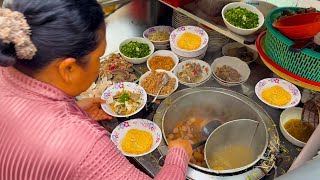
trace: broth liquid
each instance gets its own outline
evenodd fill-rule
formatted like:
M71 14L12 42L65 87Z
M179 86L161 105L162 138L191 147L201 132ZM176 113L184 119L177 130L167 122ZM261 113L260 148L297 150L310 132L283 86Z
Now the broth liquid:
M225 170L238 168L247 165L251 163L255 160L255 158L250 147L246 145L228 145L213 152L209 160L208 158L208 163L211 169L216 170Z

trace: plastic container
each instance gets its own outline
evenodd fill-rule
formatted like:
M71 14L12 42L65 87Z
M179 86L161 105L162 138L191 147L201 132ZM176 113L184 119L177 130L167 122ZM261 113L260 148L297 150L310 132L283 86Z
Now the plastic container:
M275 29L272 25L277 20L284 10L288 10L295 11L300 8L294 7L281 7L283 8L278 8L271 11L267 16L266 20L267 32L265 41L266 49L265 49L268 56L279 66L293 74L312 81L320 82L320 53L314 51L310 49L303 49L301 52L297 53L289 51L289 47L295 43L283 35L279 31Z
M291 39L296 40L311 38L315 36L319 31L320 33L320 13L310 13L308 14L301 14L281 19L273 23L273 27L274 27L280 31L283 35Z

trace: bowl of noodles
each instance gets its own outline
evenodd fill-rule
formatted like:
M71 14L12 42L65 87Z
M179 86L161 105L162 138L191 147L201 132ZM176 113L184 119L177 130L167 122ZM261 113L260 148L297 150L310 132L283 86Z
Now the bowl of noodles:
M141 111L145 105L147 101L147 94L146 92L141 86L134 83L128 82L121 82L123 83L118 83L111 86L105 90L101 97L101 99L106 100L106 103L102 104L101 106L104 111L110 115L116 117L128 117L133 115Z
M208 47L209 37L205 30L201 28L194 26L181 26L173 31L170 36L170 46L173 52L179 56L190 58L193 58L197 57L206 53Z
M143 37L151 41L155 46L159 45L160 47L165 46L170 44L169 39L171 33L174 29L173 27L167 26L155 26L148 29L143 32Z
M156 149L159 146L162 139L162 134L161 130L158 125L151 121L146 119L133 119L121 123L114 129L111 135L111 139L113 142L122 153L124 155L130 157L137 157L145 155L150 153Z

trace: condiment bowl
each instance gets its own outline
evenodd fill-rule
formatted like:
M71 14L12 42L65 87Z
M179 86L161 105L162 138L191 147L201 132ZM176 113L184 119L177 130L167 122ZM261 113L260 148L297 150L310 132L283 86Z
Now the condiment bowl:
M301 119L301 115L302 115L303 108L295 107L291 107L293 108L289 108L283 111L280 116L280 129L284 137L290 142L295 145L300 147L304 147L306 143L303 142L295 138L287 132L287 131L284 127L285 123L291 119Z
M122 42L121 43L119 47L119 51L122 57L127 61L133 64L140 64L145 63L150 56L151 56L154 51L155 48L152 42L147 39L140 37L132 37L127 39ZM150 49L150 54L144 57L140 58L131 58L124 55L121 51L122 46L123 46L131 41L136 42L148 44L148 45Z
M242 35L248 35L252 34L258 30L263 26L264 22L264 17L262 13L255 7L251 5L241 2L233 2L235 3L230 3L225 6L224 7L222 10L222 15L224 22L228 29L237 34ZM257 27L252 29L245 29L237 27L233 25L226 20L225 15L226 11L230 9L236 8L239 7L244 8L258 15L259 21L259 23Z
M156 48L158 44L159 45L168 45L170 44L170 40L168 39L169 40L159 41L153 41L149 39L148 38L149 35L153 33L158 31L167 32L168 32L170 35L173 30L174 32L174 28L170 26L154 26L149 28L143 32L143 37L151 41L155 46Z
M238 58L234 57L226 56L225 56L215 59L211 66L213 76L217 81L220 84L224 86L229 86L227 87L239 85L247 81L249 77L251 72L249 66L245 62ZM229 82L222 79L215 74L216 71L218 67L221 67L225 65L228 66L238 71L238 72L241 76L241 78L239 82Z
M161 70L156 70L156 72L166 72L170 78L172 78L176 79L176 83L174 88L172 92L168 94L164 95L160 95L156 98L159 99L164 99L166 98L174 92L176 91L179 85L179 80L175 75L175 74L169 71ZM140 77L139 81L139 85L143 88L142 83L151 73L151 71L149 71L147 72ZM155 97L156 95L157 94L153 94L147 93L149 95ZM159 85L160 87L160 84Z
M255 51L250 48L249 48L242 44L237 42L232 42L234 43L229 43L224 46L223 46L222 50L222 54L225 56L232 56L234 55L230 54L229 50L233 49L237 49L245 47L248 53L249 52L253 54L253 59L250 61L243 61L249 64L253 62L257 59L259 55L258 52ZM236 57L235 55L234 57Z
M178 78L180 83L186 86L191 87L195 87L199 86L203 84L210 79L212 73L210 65L204 61L196 59L191 59L189 60L184 61L180 63L179 63L177 67L175 68L174 73ZM190 63L197 63L201 66L202 70L202 79L200 81L193 83L191 83L185 82L180 79L179 78L178 74L183 71L187 63L188 64Z
M293 107L299 104L299 103L301 99L301 94L299 90L296 86L289 82L282 79L276 78L267 78L258 82L255 87L255 92L258 98L263 102L271 107L281 109L285 109ZM265 100L263 99L262 94L263 91L268 89L276 85L277 85L281 87L285 90L291 95L291 99L290 102L285 105L281 106L272 105Z
M106 100L111 97L115 96L117 93L122 91L125 90L136 93L140 95L141 103L141 107L134 112L130 114L126 115L119 115L112 110L111 106L107 103L101 104L102 109L107 113L112 116L117 117L129 117L136 114L141 111L144 107L147 101L147 94L145 90L139 85L135 84L137 83L125 82L121 82L123 83L118 83L111 86L105 90L101 97L101 99Z
M168 71L173 71L175 69L179 62L179 59L176 54L175 55L172 51L166 50L159 50L155 52L148 58L147 62L147 66L150 71L152 70L149 65L150 60L154 57L157 56L167 56L171 57L175 64L175 66L170 70Z
M201 28L194 26L181 26L173 31L170 36L170 46L173 52L179 56L185 57L188 58L193 58L199 56L203 54L207 51L209 38L207 33ZM199 48L195 50L185 50L178 47L177 43L181 36L187 32L200 36L198 37L201 37L201 44Z
M146 119L133 119L121 123L114 129L111 135L111 139L113 142L122 153L123 155L131 157L136 157L143 156L150 153L156 149L160 144L162 137L161 130L158 125L151 121ZM130 129L136 129L145 131L149 132L152 136L153 138L153 142L151 147L150 150L142 154L129 154L123 151L121 144L125 136Z

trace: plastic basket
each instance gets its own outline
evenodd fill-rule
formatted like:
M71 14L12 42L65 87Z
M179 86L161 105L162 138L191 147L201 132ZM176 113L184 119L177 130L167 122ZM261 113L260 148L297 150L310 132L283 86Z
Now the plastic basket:
M290 10L294 11L298 9L298 7L283 7L272 10L267 16L266 19L267 32L266 39L266 52L271 59L280 66L285 69L292 73L302 77L313 81L320 82L320 53L314 51L309 49L305 49L298 53L296 53L289 51L289 47L295 43L284 36L272 26L272 23L275 22L284 10Z

